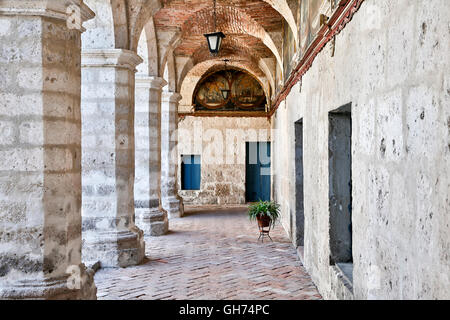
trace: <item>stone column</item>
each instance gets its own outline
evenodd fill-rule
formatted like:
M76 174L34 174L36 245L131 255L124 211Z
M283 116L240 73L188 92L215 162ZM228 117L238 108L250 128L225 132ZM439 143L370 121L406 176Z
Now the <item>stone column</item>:
M159 236L168 233L168 221L167 212L162 208L161 199L161 97L162 87L167 84L164 79L156 77L149 77L138 75L136 79L135 141L136 154L135 159L136 172L135 183L135 204L136 222L139 227L143 229L146 235L153 236Z
M80 1L0 1L0 299L96 299L96 291L92 271L87 271L81 260L81 131L80 108L80 70L81 22L94 16L93 12ZM80 23L76 26L67 24L67 8L69 4L79 13Z
M182 97L179 93L167 92L162 92L162 109L161 132L161 155L161 167L162 171L161 184L162 204L164 209L168 212L169 218L173 218L182 217L184 214L184 208L182 198L178 195L177 178L178 156L178 136L177 132L178 126L178 104Z
M121 49L112 49L102 50L91 49L82 51L82 99L81 103L82 119L82 144L83 150L82 161L83 201L83 261L91 263L100 261L102 267L123 267L139 264L143 259L145 246L142 231L135 225L134 216L134 102L135 68L143 60L133 52Z

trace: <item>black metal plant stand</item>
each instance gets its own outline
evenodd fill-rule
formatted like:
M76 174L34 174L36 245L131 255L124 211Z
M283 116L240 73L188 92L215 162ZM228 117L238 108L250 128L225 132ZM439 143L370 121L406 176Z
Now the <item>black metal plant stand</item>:
M265 227L258 226L259 228L260 235L258 239L258 242L260 239L262 243L264 242L264 238L268 237L273 243L273 239L271 238L269 232L270 234L271 225L270 227L270 224L268 228L263 228Z

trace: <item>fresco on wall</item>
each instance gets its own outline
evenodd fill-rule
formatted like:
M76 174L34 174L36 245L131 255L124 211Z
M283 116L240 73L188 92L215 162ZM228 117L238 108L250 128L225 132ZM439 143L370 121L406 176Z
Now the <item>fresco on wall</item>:
M230 69L225 71L220 71L210 75L201 80L194 92L194 106L196 111L265 111L266 101L266 97L263 89L259 82L251 75L239 70ZM229 98L225 99L221 90L230 90Z
M291 63L294 56L296 52L295 38L291 28L287 22L283 19L283 30L282 28L283 36L283 70L284 74L288 77L293 67ZM288 0L288 4L293 13L294 19L298 26L300 7L300 1L296 0ZM298 34L298 29L296 31Z
M306 49L310 42L311 38L310 28L309 9L309 0L302 0L301 2L300 11L301 9L300 16L300 45L302 53L303 54L306 50Z
M295 41L291 29L288 24L285 22L283 24L283 62L284 70L283 70L286 77L286 79L292 70L292 67L291 62L293 57L295 53Z
M289 4L296 18L298 26L299 44L299 56L303 56L306 52L308 48L314 40L320 28L320 16L321 10L326 10L331 7L336 8L338 0L301 0L295 3L293 2ZM295 51L294 37L288 25L284 21L283 28L283 62L284 80L286 81L289 77L291 71L294 66L291 64Z
M324 2L326 1L328 6L330 5L328 0L309 0L309 10L310 38L310 42L312 42L320 28L320 19L319 17L320 13L320 9Z

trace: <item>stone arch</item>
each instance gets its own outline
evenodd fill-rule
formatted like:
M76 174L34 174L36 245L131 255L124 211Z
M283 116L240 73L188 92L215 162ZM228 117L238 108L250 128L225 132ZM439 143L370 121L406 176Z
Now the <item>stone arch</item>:
M298 44L299 38L296 21L291 9L290 8L286 0L262 0L265 2L271 5L276 11L280 13L281 14L288 24L293 34L295 40L296 48Z
M275 80L274 75L267 63L265 59L261 59L258 61L258 65L260 68L264 73L270 85L271 91L271 95L275 93Z
M153 18L151 18L145 26L144 28L147 38L148 59L149 58L148 64L148 68L149 75L153 76L157 76L159 73L159 66L158 64L159 58L157 42L157 37L154 24Z
M167 81L167 86L165 87L166 91L173 92L177 92L177 78L176 67L175 58L171 49L166 58L166 61L164 65L163 72L162 74L165 81Z
M152 20L154 15L161 7L161 0L129 0L128 6L130 7L129 14L129 34L130 50L134 51L137 50L138 43L143 29L148 28L148 23Z
M137 51L138 55L144 60L143 64L138 66L138 74L151 76L156 77L159 75L158 55L157 40L154 26L152 17L142 31L138 44Z
M178 86L177 90L181 93L181 87L185 78L191 69L193 69L195 66L194 62L192 58L188 58L190 59L186 60L179 74L178 82Z
M146 76L148 75L149 63L149 58L147 46L147 36L145 31L143 29L143 31L139 40L137 50L137 54L142 58L143 62L143 63L137 66L137 70L136 77L137 78L140 76Z
M82 49L128 49L128 27L126 10L126 5L124 0L86 0L85 2L96 14L95 18L85 23L86 30L82 35Z

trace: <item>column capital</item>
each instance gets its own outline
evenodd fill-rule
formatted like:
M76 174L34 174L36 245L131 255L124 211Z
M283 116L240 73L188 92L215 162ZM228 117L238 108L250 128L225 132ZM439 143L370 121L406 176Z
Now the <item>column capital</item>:
M164 102L177 103L182 99L182 95L176 92L171 92L163 91L162 94L162 101Z
M82 23L95 17L95 13L81 0L36 0L32 1L26 0L2 0L0 3L0 15L17 15L40 16L52 18L67 21L68 28L73 29L77 29L83 32L86 30L82 27ZM79 16L74 16L79 13Z
M167 83L164 79L160 77L148 76L137 74L135 80L136 87L154 89L158 90L162 90L163 87L167 85Z
M134 52L129 50L123 49L83 49L81 55L81 63L82 67L108 67L125 68L134 71L136 70L136 66L143 62L142 58Z

